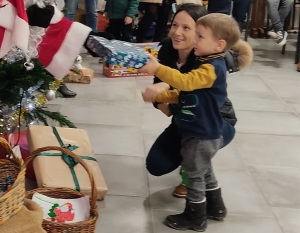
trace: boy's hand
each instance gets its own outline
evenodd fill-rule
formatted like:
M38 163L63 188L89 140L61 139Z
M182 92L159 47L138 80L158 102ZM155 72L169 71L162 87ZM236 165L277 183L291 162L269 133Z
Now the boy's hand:
M145 65L141 68L139 70L140 73L147 73L151 75L154 75L157 71L159 69L160 63L151 55L148 56L149 60L146 65Z
M163 103L162 104L158 104L157 107L159 109L168 117L170 117L172 114L169 108L169 104Z
M104 12L103 16L104 14L104 17L108 18L109 17L108 12Z
M142 92L142 96L143 96L145 102L155 102L157 95L169 89L171 87L167 84L162 82L161 83L157 83L149 86Z
M133 19L131 17L127 16L126 16L124 20L125 24L127 25L132 23L133 21Z

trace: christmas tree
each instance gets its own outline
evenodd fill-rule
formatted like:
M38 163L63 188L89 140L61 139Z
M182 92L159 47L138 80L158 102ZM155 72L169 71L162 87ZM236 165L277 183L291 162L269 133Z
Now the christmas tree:
M37 123L41 122L45 125L49 125L47 121L49 119L59 122L60 126L66 126L75 128L75 125L59 112L51 112L44 106L47 102L55 98L57 89L60 87L62 81L56 80L49 72L48 73L37 59L32 59L29 63L25 55L19 48L14 48L4 56L0 61L0 134L7 134L13 132L22 125L27 125L33 123Z

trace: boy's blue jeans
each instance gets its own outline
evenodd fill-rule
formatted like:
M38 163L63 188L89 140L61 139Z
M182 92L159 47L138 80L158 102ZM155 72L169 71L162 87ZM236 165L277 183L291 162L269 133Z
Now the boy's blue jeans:
M93 31L97 31L98 14L97 13L97 5L98 1L96 0L85 0L86 16L86 25L92 29ZM67 11L66 18L73 21L75 16L78 4L78 0L67 0L66 5Z

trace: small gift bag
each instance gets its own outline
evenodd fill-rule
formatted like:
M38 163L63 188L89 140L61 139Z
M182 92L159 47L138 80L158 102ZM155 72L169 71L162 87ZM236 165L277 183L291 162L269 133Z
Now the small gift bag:
M67 76L64 77L64 82L71 83L79 83L90 84L92 81L94 77L94 70L90 69L91 68L84 67L78 71L75 70L75 67L73 67L67 75Z
M100 31L105 32L109 24L109 19L107 18L102 14L98 14L98 22L97 29Z

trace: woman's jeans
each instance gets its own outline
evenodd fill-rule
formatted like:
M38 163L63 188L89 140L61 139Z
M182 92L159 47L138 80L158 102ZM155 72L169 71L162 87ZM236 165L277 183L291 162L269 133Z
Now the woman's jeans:
M173 122L157 139L152 146L150 150L146 159L146 166L149 173L155 176L161 176L170 173L176 169L180 166L182 161L182 157L180 153L181 149L181 136L178 132L177 127ZM229 144L233 138L235 134L235 128L230 124L223 119L223 127L221 132L223 139L223 147Z
M92 29L93 31L97 31L97 24L98 20L97 7L98 0L85 0L86 16L86 25ZM75 16L78 4L78 0L67 0L66 5L67 11L66 18L73 21Z
M274 29L275 31L276 32L284 30L283 26L286 18L290 12L293 6L294 0L282 0L281 3L279 10L278 9L280 1L281 0L266 0L268 12L270 18Z

